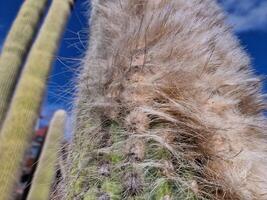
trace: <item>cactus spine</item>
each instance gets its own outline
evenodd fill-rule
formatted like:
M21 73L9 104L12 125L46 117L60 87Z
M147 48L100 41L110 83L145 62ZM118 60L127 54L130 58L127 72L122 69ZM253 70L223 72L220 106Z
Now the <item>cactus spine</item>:
M50 199L51 191L53 184L55 180L57 162L60 150L60 145L62 141L64 133L64 128L66 115L65 111L61 110L56 112L51 122L45 141L40 158L39 159L37 168L34 174L34 177L31 186L30 191L28 195L27 200L46 200Z
M18 75L30 46L33 40L35 33L40 21L40 19L45 8L48 0L26 0L23 4L17 16L7 37L4 44L1 55L0 62L0 125L1 125L9 105L10 100L17 80Z
M81 76L76 108L75 135L71 152L69 173L62 185L62 199L109 200L133 199L138 200L172 200L217 199L238 200L267 199L267 158L266 149L267 139L266 119L263 115L264 101L260 92L259 78L252 73L248 57L242 50L223 20L224 16L214 0L92 0L93 8L91 22L91 38L90 45Z
M31 50L17 87L5 120L2 126L0 138L0 150L1 154L0 159L0 200L7 200L12 193L12 189L16 181L14 177L18 175L22 160L25 150L28 146L28 142L31 137L37 119L40 106L44 92L47 78L53 62L60 38L70 13L73 2L72 0L53 0L47 16L38 36Z

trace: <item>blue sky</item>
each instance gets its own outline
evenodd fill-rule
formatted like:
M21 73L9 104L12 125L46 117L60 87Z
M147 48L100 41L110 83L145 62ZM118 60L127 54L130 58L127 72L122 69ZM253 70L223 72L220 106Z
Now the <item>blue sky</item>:
M44 118L43 123L46 123L54 111L59 108L70 109L73 96L74 81L75 73L78 69L80 60L86 47L86 42L88 37L87 16L86 10L88 5L86 0L77 0L75 7L62 40L60 49L51 75L49 79L47 95L44 101L42 114ZM267 75L267 0L219 0L219 1L228 13L227 22L232 25L241 43L250 55L252 59L252 63L256 73L263 75ZM20 6L24 0L0 0L0 48ZM265 85L265 91L267 91L266 83Z
M250 55L252 59L252 63L256 73L261 74L267 75L267 0L219 0L228 14L227 21L229 24L233 26L236 33L239 38L241 43ZM265 83L265 91L267 89Z

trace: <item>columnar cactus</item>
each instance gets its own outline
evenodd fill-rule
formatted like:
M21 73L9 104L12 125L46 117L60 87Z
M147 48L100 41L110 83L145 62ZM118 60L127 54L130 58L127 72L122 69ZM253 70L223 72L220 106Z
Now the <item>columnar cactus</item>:
M32 42L44 10L48 1L49 0L26 0L23 4L18 14L4 43L1 55L0 62L0 125L3 120L9 104L20 70L25 59L27 53Z
M48 14L37 38L32 48L23 71L11 103L11 105L1 129L0 138L0 172L0 200L6 200L12 195L12 191L20 168L24 153L27 147L33 131L38 115L46 84L46 81L52 65L58 45L61 36L70 13L73 2L72 0L53 0Z
M267 160L266 119L262 113L264 103L260 93L260 80L252 72L249 59L229 29L224 23L224 15L214 0L92 0L91 41L80 78L76 110L75 134L70 155L70 166L68 176L62 185L62 199L107 200L135 199L144 200L226 199L259 200L267 199Z
M50 124L49 128L41 154L38 163L31 186L30 191L28 195L27 200L46 200L50 199L51 191L55 182L55 177L57 168L55 167L59 164L57 162L59 159L60 145L62 141L64 135L64 131L66 114L64 110L58 110L55 114Z

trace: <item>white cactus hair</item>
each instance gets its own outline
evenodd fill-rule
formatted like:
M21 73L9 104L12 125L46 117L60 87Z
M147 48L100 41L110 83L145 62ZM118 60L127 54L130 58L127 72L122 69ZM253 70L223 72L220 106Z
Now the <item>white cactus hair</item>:
M135 147L131 149L129 145L123 150L135 154L136 164L141 168L150 165L162 169L163 176L191 189L199 199L267 200L267 136L266 118L263 113L266 107L264 96L261 92L261 79L253 73L248 55L243 51L231 30L224 22L224 14L214 0L92 0L91 32L89 48L80 77L76 113L76 130L71 159L83 159L75 154L82 149L104 137L99 130L103 123L103 118L117 121L122 127L121 134L127 136L124 143L132 142ZM146 159L143 144L135 140L145 141L152 140L160 147L171 153L172 159L167 161ZM183 166L192 171L193 175L189 180L182 177L179 171ZM72 181L70 177L65 186L70 187Z

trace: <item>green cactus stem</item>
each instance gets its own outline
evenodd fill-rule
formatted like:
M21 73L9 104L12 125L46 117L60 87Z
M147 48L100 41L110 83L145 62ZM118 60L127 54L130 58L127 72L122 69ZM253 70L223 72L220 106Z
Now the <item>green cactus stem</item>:
M19 171L25 150L27 149L29 141L32 135L34 127L38 118L40 107L45 89L46 83L55 55L62 34L73 4L73 0L53 0L51 7L38 36L32 48L23 71L12 100L11 105L6 118L2 126L0 137L0 150L1 154L0 159L0 194L0 200L7 200L12 194L16 179L19 175Z
M19 73L28 51L31 45L44 10L48 1L49 0L28 0L23 2L22 6L8 34L3 46L0 59L0 95L0 126L4 118L10 102L11 98Z
M56 170L57 162L60 150L60 145L62 141L64 134L64 129L66 114L64 110L58 110L55 114L51 122L40 157L38 163L36 171L35 171L29 194L28 195L27 200L48 200L50 196L53 185L55 181Z

